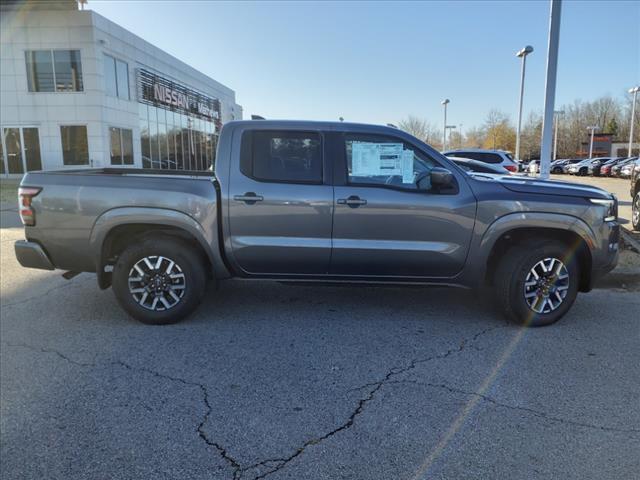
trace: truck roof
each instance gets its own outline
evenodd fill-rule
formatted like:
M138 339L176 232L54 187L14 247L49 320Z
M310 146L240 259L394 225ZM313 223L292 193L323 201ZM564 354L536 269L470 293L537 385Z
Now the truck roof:
M348 122L330 121L292 120L240 120L228 122L224 125L229 127L236 126L245 126L256 127L261 129L268 128L289 128L293 127L300 128L307 128L315 130L356 131L366 130L371 132L392 134L406 136L410 136L409 134L397 128L382 125Z

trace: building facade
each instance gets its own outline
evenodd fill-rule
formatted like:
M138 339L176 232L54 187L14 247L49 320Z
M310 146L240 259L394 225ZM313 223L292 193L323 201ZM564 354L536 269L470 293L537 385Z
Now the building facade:
M25 0L3 1L0 12L0 87L1 175L18 176L27 171L71 168L126 167L190 170L204 170L213 165L218 134L223 123L242 118L242 110L235 100L235 92L93 11L79 10L75 1L46 2Z

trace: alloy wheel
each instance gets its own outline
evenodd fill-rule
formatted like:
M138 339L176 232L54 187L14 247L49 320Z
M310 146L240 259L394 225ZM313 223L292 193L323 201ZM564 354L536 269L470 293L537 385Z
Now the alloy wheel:
M637 192L633 202L632 211L632 225L636 226L640 224L640 192Z
M153 311L162 311L170 309L176 306L184 296L186 288L186 278L181 268L175 261L163 256L147 256L135 263L129 273L128 280L129 292L137 303L144 308Z
M539 314L544 313L549 313L560 307L566 297L569 286L569 274L567 269L563 262L556 258L550 257L539 261L534 265L528 273L524 285L524 297L527 304L532 311Z

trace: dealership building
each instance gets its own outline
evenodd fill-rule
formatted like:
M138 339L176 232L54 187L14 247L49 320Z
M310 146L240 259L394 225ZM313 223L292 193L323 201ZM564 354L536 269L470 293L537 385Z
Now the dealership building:
M3 0L0 4L0 116L1 142L0 151L2 176L19 176L25 171L109 167L156 168L174 170L205 170L213 164L217 139L223 123L242 118L242 110L235 100L235 92L93 11L79 9L76 0Z

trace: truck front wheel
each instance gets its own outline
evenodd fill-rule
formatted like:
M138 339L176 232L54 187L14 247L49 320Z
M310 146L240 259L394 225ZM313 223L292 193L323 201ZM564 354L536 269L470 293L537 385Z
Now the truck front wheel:
M510 248L496 269L495 283L497 303L507 318L517 323L528 326L542 326L551 324L557 321L569 310L576 298L578 289L578 264L573 253L563 243L552 241L543 241L537 244Z
M175 323L193 312L199 304L203 296L206 283L206 274L200 257L186 243L176 240L163 238L141 240L139 244L132 244L120 254L113 270L113 289L117 299L124 310L134 318L145 324L162 325Z
M633 229L640 232L640 189L635 195L632 205L632 221Z

